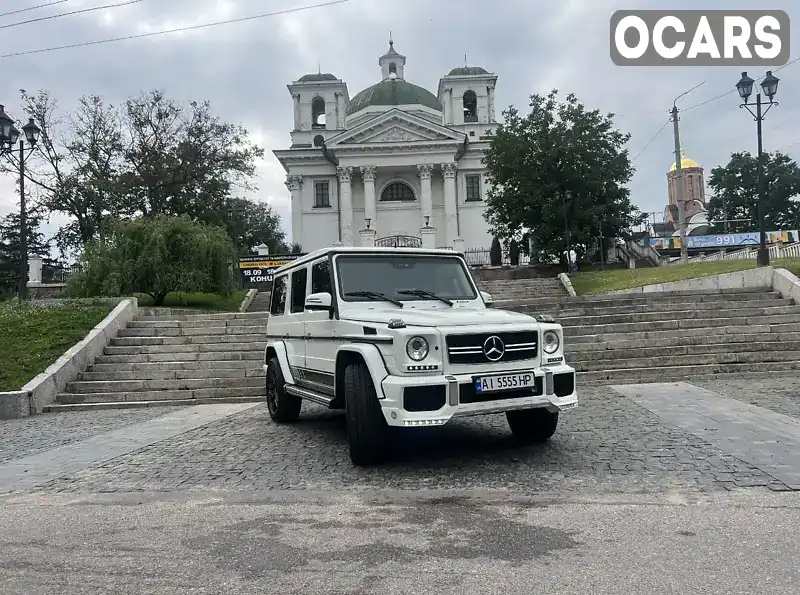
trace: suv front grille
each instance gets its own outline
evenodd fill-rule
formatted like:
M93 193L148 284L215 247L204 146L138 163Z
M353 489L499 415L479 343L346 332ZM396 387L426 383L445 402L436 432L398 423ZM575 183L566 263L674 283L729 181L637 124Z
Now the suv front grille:
M449 360L451 364L474 364L501 363L532 359L536 358L538 353L538 331L520 331L518 332L506 332L448 335L446 341Z

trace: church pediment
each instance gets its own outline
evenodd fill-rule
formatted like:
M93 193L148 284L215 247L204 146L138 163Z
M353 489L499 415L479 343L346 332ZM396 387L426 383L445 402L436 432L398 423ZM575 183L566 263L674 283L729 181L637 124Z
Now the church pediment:
M404 113L398 110L375 118L341 134L331 139L327 146L331 148L364 144L381 144L426 143L442 141L463 141L463 135L440 125L435 124L419 117Z

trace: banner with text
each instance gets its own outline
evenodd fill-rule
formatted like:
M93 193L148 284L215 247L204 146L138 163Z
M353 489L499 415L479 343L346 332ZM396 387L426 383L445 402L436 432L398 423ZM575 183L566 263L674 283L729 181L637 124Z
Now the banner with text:
M760 242L760 232L748 232L746 233L719 234L692 236L687 237L687 248L692 249L716 249L736 247L758 246ZM779 241L789 245L800 241L800 234L797 229L787 231L771 231L766 233L766 241L768 245L777 243ZM673 236L665 238L650 238L650 245L656 249L681 249L680 237Z
M272 284L274 272L279 268L303 256L303 254L291 254L289 255L266 255L268 256L256 255L244 256L239 259L239 266L243 287L246 289L258 288L264 290L270 290Z

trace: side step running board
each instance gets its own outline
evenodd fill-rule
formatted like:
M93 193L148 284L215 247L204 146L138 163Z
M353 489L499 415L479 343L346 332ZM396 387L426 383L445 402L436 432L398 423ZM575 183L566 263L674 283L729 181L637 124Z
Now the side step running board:
M287 393L322 405L329 408L334 399L330 396L321 394L310 390L293 385L286 384L284 389Z

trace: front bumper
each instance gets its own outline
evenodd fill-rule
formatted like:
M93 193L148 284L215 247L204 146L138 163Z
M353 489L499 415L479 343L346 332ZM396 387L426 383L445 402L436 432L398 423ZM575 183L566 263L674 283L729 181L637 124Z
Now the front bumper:
M578 402L575 386L575 370L567 364L534 369L526 368L505 372L511 374L522 372L533 373L541 384L541 390L534 395L515 396L515 393L494 393L491 397L486 396L479 402L463 402L475 400L470 391L473 384L473 374L410 377L388 376L381 383L385 398L380 400L382 410L388 424L392 426L442 426L452 418L490 414L522 409L545 408L552 412L556 412L576 407ZM434 410L407 410L405 395L406 389L423 389L429 394L428 402L439 406L444 393L444 404Z

